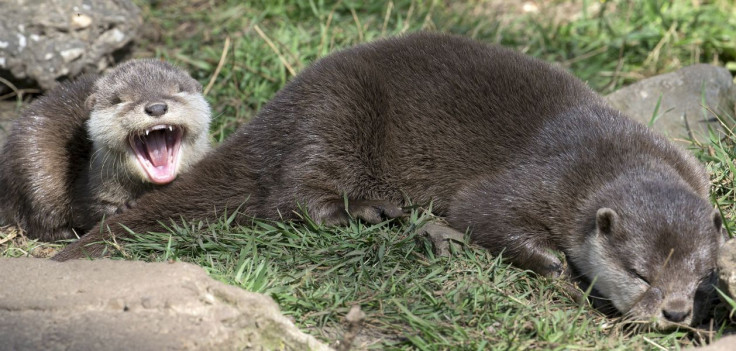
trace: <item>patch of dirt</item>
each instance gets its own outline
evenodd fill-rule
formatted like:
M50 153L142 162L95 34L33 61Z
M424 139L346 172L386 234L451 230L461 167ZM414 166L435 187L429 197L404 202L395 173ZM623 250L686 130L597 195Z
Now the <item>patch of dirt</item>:
M369 325L365 325L362 329L356 336L352 342L350 350L354 351L374 349L380 345L396 343L401 341L404 337L397 334L389 334L381 333L378 328L373 328ZM305 328L301 329L312 335L319 336L319 339L332 341L339 340L343 340L343 337L347 330L346 326L335 327L333 326L326 326L322 328Z
M21 230L15 226L10 225L8 226L0 226L0 257L26 257L49 258L55 255L63 246L59 244L47 243L40 242L36 240L27 238Z
M17 116L19 116L19 109L17 103L14 101L0 101L0 149L4 144L11 129L12 123Z

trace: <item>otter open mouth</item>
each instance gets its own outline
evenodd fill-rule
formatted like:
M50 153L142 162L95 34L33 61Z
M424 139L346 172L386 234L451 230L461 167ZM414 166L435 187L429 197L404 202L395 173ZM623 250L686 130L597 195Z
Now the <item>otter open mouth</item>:
M183 130L177 126L167 125L158 125L147 129L140 133L132 134L129 138L129 142L135 154L139 164L142 166L151 182L157 184L165 184L171 182L176 178L179 160L180 160L180 150Z

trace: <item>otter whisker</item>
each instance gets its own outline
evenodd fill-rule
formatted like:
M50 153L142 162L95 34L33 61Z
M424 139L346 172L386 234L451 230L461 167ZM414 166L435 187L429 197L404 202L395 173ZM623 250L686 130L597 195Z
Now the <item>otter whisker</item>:
M90 162L88 166L89 169L92 169L95 162L100 154L103 152L101 148L99 149L94 150L90 158Z

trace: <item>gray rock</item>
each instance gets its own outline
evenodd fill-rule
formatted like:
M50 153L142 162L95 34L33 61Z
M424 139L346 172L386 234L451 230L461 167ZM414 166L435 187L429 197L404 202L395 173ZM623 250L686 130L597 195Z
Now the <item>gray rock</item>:
M703 142L708 140L708 126L716 131L722 131L722 127L713 114L704 109L702 101L704 96L706 106L719 113L728 113L730 117L734 115L734 101L736 101L736 90L733 86L733 78L726 68L704 64L698 64L682 68L678 71L649 78L621 89L605 97L611 105L644 124L648 124L652 118L657 102L661 98L661 102L653 128L670 137L675 139L687 137L688 134L683 116L687 116L687 122L695 139Z
M0 151L4 144L10 131L13 121L19 114L19 109L17 103L14 101L0 101Z
M709 345L695 348L690 348L686 350L690 351L731 351L736 350L736 335L729 335L731 336L726 336L714 342Z
M11 350L209 350L213 349L250 350L330 350L327 346L298 330L291 321L282 315L274 301L265 295L247 292L209 278L199 266L183 263L153 263L103 260L91 261L82 260L60 263L42 259L0 259L0 348Z
M718 259L719 281L719 288L725 293L736 300L736 239L731 239L726 242L720 250Z
M13 75L4 78L15 81L29 80L37 82L43 89L49 89L57 84L57 80L63 77L73 77L86 72L100 72L114 62L113 54L128 44L136 35L138 28L142 23L139 9L129 0L2 0L0 4L0 12L2 16L0 23L0 75Z

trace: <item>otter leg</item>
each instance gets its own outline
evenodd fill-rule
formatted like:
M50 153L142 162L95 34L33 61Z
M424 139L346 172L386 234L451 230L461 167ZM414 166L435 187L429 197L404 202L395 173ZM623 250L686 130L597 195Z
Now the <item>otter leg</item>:
M519 267L531 270L541 275L551 277L558 277L567 276L565 266L559 258L553 253L553 249L547 245L533 240L524 241L523 247L514 249L507 245L504 252L509 258L511 262ZM513 243L508 244L513 246Z
M457 228L471 228L471 240L488 249L494 254L501 254L512 264L523 269L531 270L541 275L551 277L558 277L567 275L565 266L555 254L553 248L543 240L539 240L532 237L546 235L546 233L528 227L524 228L513 229L503 223L488 221L484 218L480 221L476 218L465 218L461 216L456 216L449 222Z
M77 233L73 230L69 224L65 227L49 228L48 227L38 226L29 227L29 228L25 234L30 238L37 238L38 240L51 242L59 240L63 240L78 237Z
M320 206L320 210L312 214L314 220L326 225L344 225L348 224L351 218L356 218L371 224L376 224L388 219L392 219L402 217L404 213L401 207L387 200L348 200L347 209L343 200L333 200L327 202Z
M472 241L488 249L494 254L502 254L510 262L518 267L531 270L541 275L551 277L559 277L567 274L565 266L555 253L556 249L551 239L550 229L545 223L545 218L554 217L548 213L550 207L544 205L543 199L529 192L530 187L510 187L509 184L514 184L513 177L501 179L488 177L476 182L458 192L449 206L447 220L451 227L460 230L470 229Z
M135 207L136 205L136 199L132 199L127 201L122 205L116 209L115 214L120 214L126 211Z

